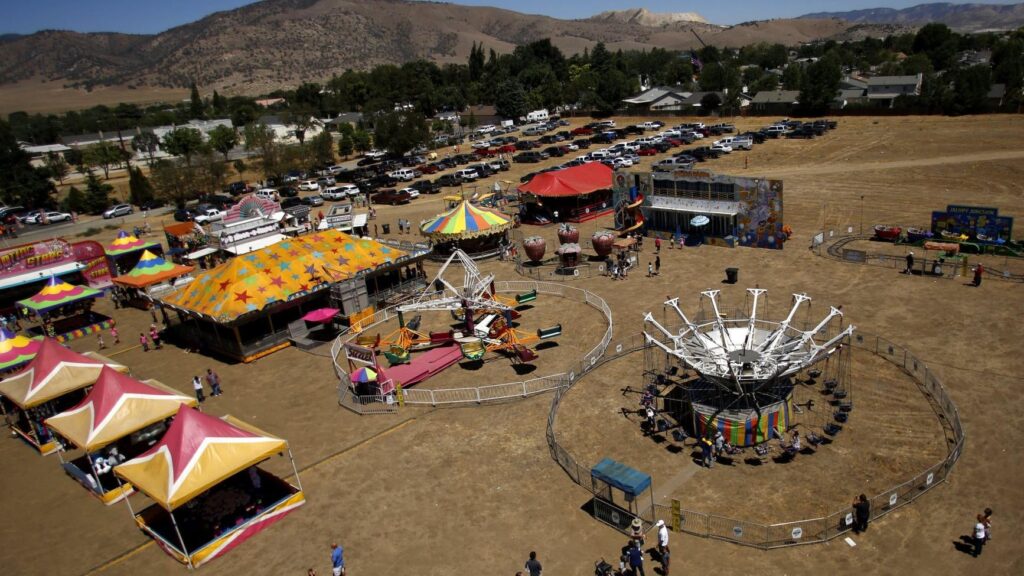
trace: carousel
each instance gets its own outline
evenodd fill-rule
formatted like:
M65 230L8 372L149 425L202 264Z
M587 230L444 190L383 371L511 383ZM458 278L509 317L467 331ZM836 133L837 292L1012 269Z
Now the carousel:
M58 452L63 470L107 506L133 493L131 484L118 482L112 473L113 467L146 451L163 436L182 403L194 407L197 403L196 398L185 395L155 380L139 381L105 365L89 393L79 404L45 420L44 424L62 440L62 450ZM65 450L81 451L77 457L65 457Z
M218 418L181 404L164 436L146 452L115 467L114 474L122 481L130 483L154 503L136 513L129 499L125 499L139 528L155 540L166 553L191 568L196 568L222 555L282 518L306 501L287 441L229 416ZM258 466L276 455L288 455L296 481L296 486Z
M187 277L196 267L174 264L146 249L133 269L128 273L114 278L113 282L127 297L125 302L147 310L151 304L150 295L162 292L181 285L188 280Z
M112 327L116 321L106 316L91 310L95 299L104 296L102 291L80 285L72 285L53 275L39 293L16 303L21 316L26 319L38 321L39 325L28 330L55 339L62 343L89 335Z
M0 382L0 403L8 425L13 433L23 438L45 455L57 450L61 447L43 423L46 419L78 404L86 394L87 389L95 383L104 367L108 366L119 372L127 372L128 368L98 354L91 352L81 354L71 351L51 338L46 338L41 343L34 357L22 371Z
M505 215L473 205L468 201L463 200L452 209L422 223L419 229L422 235L431 239L435 245L435 251L440 255L447 256L460 249L475 259L489 257L497 255L504 240L506 231L513 227L513 222Z

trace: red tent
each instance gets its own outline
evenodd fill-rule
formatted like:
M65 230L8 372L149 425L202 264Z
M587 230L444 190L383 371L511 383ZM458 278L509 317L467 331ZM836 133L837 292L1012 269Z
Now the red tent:
M612 169L596 161L562 170L542 173L534 177L529 183L519 186L520 191L544 197L566 197L579 196L601 190L607 190L612 188Z

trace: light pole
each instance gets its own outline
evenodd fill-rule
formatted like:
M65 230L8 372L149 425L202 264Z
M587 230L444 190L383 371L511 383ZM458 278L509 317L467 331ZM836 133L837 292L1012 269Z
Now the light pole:
M861 206L860 215L860 230L859 235L863 235L864 210L864 195L860 196L861 203L860 201Z

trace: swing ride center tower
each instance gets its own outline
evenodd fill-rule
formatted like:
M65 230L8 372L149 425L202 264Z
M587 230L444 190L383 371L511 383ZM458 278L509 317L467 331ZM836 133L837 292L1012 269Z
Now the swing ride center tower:
M746 290L746 301L742 309L724 311L720 306L718 289L701 292L701 308L692 320L682 311L677 298L664 302L665 317L674 312L680 323L670 330L649 311L644 318L646 340L653 345L645 357L645 383L667 385L665 407L691 434L712 437L716 430L722 432L728 442L736 446L748 446L762 443L784 433L794 422L794 388L802 384L813 384L820 378L837 399L849 395L849 339L855 329L853 325L844 325L842 311L832 306L823 319L811 320L810 296L794 293L788 315L782 320L767 319L767 290L754 288Z

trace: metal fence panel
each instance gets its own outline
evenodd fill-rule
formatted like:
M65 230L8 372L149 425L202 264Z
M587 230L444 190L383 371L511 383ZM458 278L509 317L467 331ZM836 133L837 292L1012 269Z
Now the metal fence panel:
M749 546L762 547L767 537L767 527L761 524L704 513L706 525L706 535L710 537L729 541ZM696 515L700 518L695 512L688 512L687 515Z

